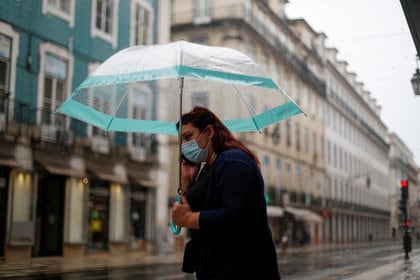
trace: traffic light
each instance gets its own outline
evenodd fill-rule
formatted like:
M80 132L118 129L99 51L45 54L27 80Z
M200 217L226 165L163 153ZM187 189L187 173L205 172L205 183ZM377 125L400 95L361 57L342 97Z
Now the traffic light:
M408 198L408 194L409 196L408 192L409 184L408 180L401 180L401 196L402 200L407 200Z
M411 225L411 221L410 220L406 220L405 222L405 226L409 228Z

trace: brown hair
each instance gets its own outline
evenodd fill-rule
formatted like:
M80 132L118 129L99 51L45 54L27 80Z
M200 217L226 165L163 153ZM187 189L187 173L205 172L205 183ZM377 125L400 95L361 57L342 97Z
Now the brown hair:
M212 145L215 152L219 154L226 150L233 149L237 148L243 151L247 154L259 165L260 163L258 157L239 140L235 138L233 134L229 130L217 116L213 112L206 108L198 106L193 108L190 112L184 114L181 119L182 125L191 124L196 127L202 132L208 125L213 125L215 134L212 140ZM179 125L177 123L177 129L179 129Z

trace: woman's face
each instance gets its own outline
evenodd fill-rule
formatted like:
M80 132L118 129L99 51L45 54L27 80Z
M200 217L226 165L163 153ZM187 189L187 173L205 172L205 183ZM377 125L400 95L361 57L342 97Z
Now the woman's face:
M198 128L189 123L182 126L182 143L188 142L194 139L196 139L197 142L200 148L204 148L208 145L209 138L207 134L208 129L206 129L202 131Z

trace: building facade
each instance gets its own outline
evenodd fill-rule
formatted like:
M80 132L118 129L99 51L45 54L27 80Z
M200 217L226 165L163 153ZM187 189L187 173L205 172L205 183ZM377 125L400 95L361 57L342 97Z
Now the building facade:
M326 34L316 32L303 20L289 20L285 12L286 1L237 0L233 1L204 0L200 1L172 1L172 41L181 38L194 42L231 47L247 54L305 110L307 116L300 116L266 129L260 134L241 134L240 136L262 159L262 170L270 200L268 209L274 240L278 241L283 235L287 235L293 244L300 244L304 232L309 233L312 242L351 242L385 238L389 237L389 207L387 193L388 157L389 147L386 142L386 128L380 118L380 108L376 103L355 79L355 74L347 72L345 62L337 61L336 54L325 45Z
M404 232L404 218L400 208L401 194L401 180L408 180L409 186L408 214L408 218L411 222L411 229L413 240L420 240L420 199L418 171L413 159L413 154L401 139L394 133L388 133L388 142L390 146L389 159L390 159L389 176L389 197L391 208L390 230L393 237L401 237Z
M330 47L327 51L326 71L327 97L325 146L327 159L326 164L328 210L332 213L328 225L330 234L329 241L334 242L363 241L375 239L381 239L389 237L389 229L390 207L388 200L387 180L388 176L388 160L389 146L386 141L387 129L380 118L380 107L363 87L363 83L356 80L356 74L348 71L346 62L337 59L337 50Z
M0 257L7 259L22 259L31 257L56 255L71 256L99 252L118 252L127 250L156 249L158 245L160 229L167 224L167 211L156 211L156 202L167 199L156 184L157 148L157 138L137 133L106 133L92 126L56 113L57 108L83 80L91 72L102 62L117 51L132 45L145 45L169 40L169 33L168 7L165 1L127 0L58 1L42 0L38 1L3 1L0 13L0 182ZM155 110L152 87L131 94L142 102L132 102L131 114L150 114Z

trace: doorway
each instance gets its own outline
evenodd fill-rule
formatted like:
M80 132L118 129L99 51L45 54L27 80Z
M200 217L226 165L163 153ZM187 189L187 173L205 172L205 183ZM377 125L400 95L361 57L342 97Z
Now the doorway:
M130 242L131 240L130 249L144 250L145 235L146 223L146 204L147 190L140 186L134 185L131 187L130 220Z
M34 256L53 256L62 255L63 232L64 220L64 203L65 177L63 176L48 175L40 178L38 186L36 222L36 243L33 252Z
M6 235L7 221L7 217L8 197L8 179L10 171L10 169L6 168L0 168L0 258L4 258L4 251Z

